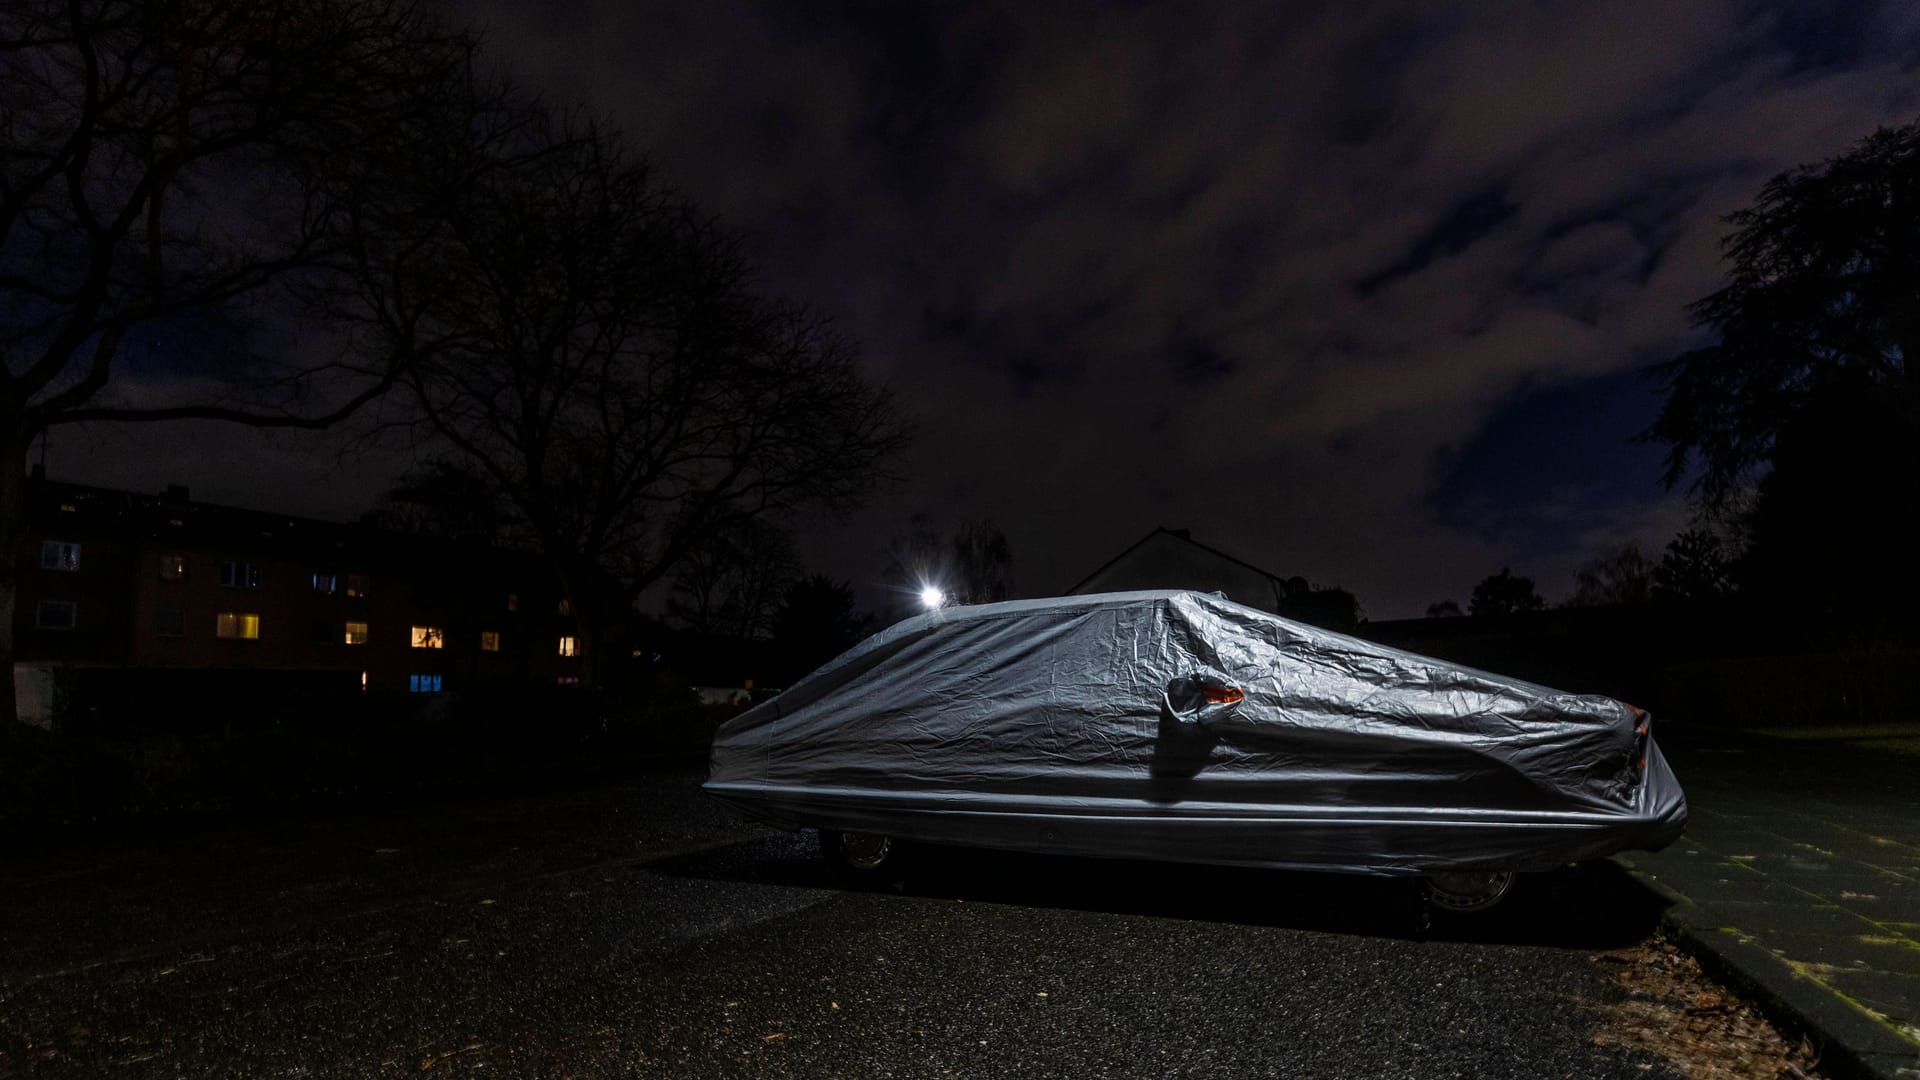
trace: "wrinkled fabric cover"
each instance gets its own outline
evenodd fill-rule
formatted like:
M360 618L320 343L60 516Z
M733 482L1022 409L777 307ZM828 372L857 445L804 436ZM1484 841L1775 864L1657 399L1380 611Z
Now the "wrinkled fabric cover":
M863 642L772 699L724 724L714 738L707 790L763 820L982 846L1067 853L1394 874L1465 868L1540 869L1627 848L1660 848L1679 835L1686 819L1685 797L1648 731L1646 715L1610 698L1569 694L1306 626L1208 594L1167 591L1093 595L945 609L908 619Z

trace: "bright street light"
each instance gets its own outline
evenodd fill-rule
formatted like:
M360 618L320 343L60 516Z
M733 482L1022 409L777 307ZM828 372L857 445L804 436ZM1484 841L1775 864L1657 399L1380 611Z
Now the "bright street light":
M921 602L927 609L932 610L942 607L946 601L946 594L938 586L928 585L923 587L919 595Z

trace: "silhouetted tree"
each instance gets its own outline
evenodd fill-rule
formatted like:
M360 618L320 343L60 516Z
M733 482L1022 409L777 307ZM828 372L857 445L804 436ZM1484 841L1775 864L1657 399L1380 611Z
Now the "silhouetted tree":
M1349 591L1337 586L1314 587L1305 578L1295 577L1285 582L1286 588L1278 603L1278 614L1320 627L1340 630L1351 629L1362 620L1364 613L1356 596Z
M1654 565L1641 551L1637 544L1629 544L1612 553L1592 560L1575 572L1576 587L1566 606L1577 607L1646 603L1653 598Z
M1538 611L1545 607L1545 602L1536 589L1532 578L1512 576L1508 568L1504 567L1499 574L1487 577L1475 586L1470 600L1469 611L1474 616L1502 617Z
M962 521L952 539L954 579L961 591L962 602L976 604L1007 600L1012 594L1012 557L1010 545L1002 530L989 519Z
M773 619L773 642L792 679L797 679L857 643L868 632L868 621L856 614L854 593L849 585L820 574L812 574L789 586L783 605Z
M1677 484L1697 458L1702 508L1748 534L1738 568L1743 592L1770 603L1808 606L1850 622L1920 604L1920 582L1904 541L1912 496L1920 487L1920 382L1910 362L1920 348L1920 190L1920 124L1877 131L1841 157L1775 176L1752 206L1729 217L1729 284L1693 305L1694 317L1716 340L1660 367L1669 400L1649 434L1671 444L1666 481Z
M1696 528L1682 531L1670 541L1653 573L1653 595L1655 600L1665 602L1710 602L1723 599L1732 594L1733 586L1730 565L1718 536L1707 529Z
M953 604L981 604L1007 599L1012 595L1012 557L1010 544L998 526L986 519L962 522L949 537L934 530L924 513L912 516L908 531L893 538L887 547L887 565L882 577L897 596L895 617L904 617L920 611L919 592L928 585L939 587Z
M771 634L774 619L801 570L791 532L770 522L749 520L734 528L716 532L690 550L672 578L672 592L668 600L668 614L671 620L699 634L760 639Z
M953 574L948 542L933 526L925 513L916 513L910 517L907 530L892 537L885 547L886 564L881 577L897 595L900 612L909 614L918 608L915 598L922 588L931 585L950 591Z
M860 501L904 436L889 395L863 379L853 346L817 315L760 297L735 239L687 199L663 189L617 139L587 120L529 106L516 113L481 117L421 151L473 162L474 183L449 196L449 227L423 236L364 229L365 288L340 306L360 310L364 335L405 354L404 397L426 437L491 483L537 540L573 606L590 683L600 675L596 642L647 587L667 576L706 539L760 517L812 506L841 512Z
M495 489L487 481L452 461L435 458L414 469L384 495L375 507L360 517L362 525L457 543L497 545L509 538L510 509L502 506Z
M342 205L383 203L387 218L432 216L437 206L417 194L438 182L406 150L464 106L473 47L465 35L444 30L407 0L198 0L192 4L124 0L11 0L0 7L0 390L0 685L0 723L16 716L12 686L13 554L23 538L25 457L30 440L54 425L97 421L212 419L261 426L323 428L385 391L395 375L392 353L364 353L355 366L340 365L317 296L353 270L342 254L351 230ZM187 371L177 398L123 389L129 358Z
M1460 617L1465 614L1456 601L1449 599L1430 604L1426 610L1426 617L1431 618Z
M1913 254L1920 242L1920 125L1878 130L1841 158L1779 174L1765 185L1754 205L1731 214L1724 250L1730 264L1728 285L1691 306L1694 321L1717 340L1653 369L1666 388L1667 402L1647 435L1670 444L1665 480L1671 488L1698 466L1697 491L1706 509L1720 511L1774 460L1782 432L1812 404L1838 392L1843 398L1883 397L1892 421L1913 432L1920 407L1920 387L1908 362L1920 348L1920 263ZM1910 445L1902 459L1872 465L1906 467L1913 457Z
M1898 396L1861 386L1850 391L1834 390L1807 406L1782 430L1774 449L1772 471L1761 480L1750 511L1744 517L1748 541L1737 568L1741 594L1771 606L1822 619L1832 631L1871 631L1894 616L1909 617L1920 600L1920 562L1916 562L1910 522L1913 508L1920 502L1920 436Z

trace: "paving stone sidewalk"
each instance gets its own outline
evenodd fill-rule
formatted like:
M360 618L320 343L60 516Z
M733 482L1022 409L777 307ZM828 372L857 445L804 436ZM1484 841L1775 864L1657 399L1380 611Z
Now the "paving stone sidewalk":
M1625 853L1618 860L1675 902L1667 913L1667 928L1727 980L1811 1035L1832 1074L1920 1080L1920 755L1920 731L1834 729L1827 733L1692 735L1673 739L1669 755L1689 799L1691 815L1686 836L1663 853Z

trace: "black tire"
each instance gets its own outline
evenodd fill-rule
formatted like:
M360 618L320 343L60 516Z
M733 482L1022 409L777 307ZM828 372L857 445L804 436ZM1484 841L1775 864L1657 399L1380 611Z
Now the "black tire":
M897 878L905 860L905 842L899 838L883 834L852 832L823 829L819 832L821 853L838 874L851 880L869 883L885 882Z
M1435 873L1427 876L1423 884L1427 901L1433 911L1450 915L1464 915L1482 912L1494 907L1509 896L1517 879L1516 873L1509 871L1457 871Z

